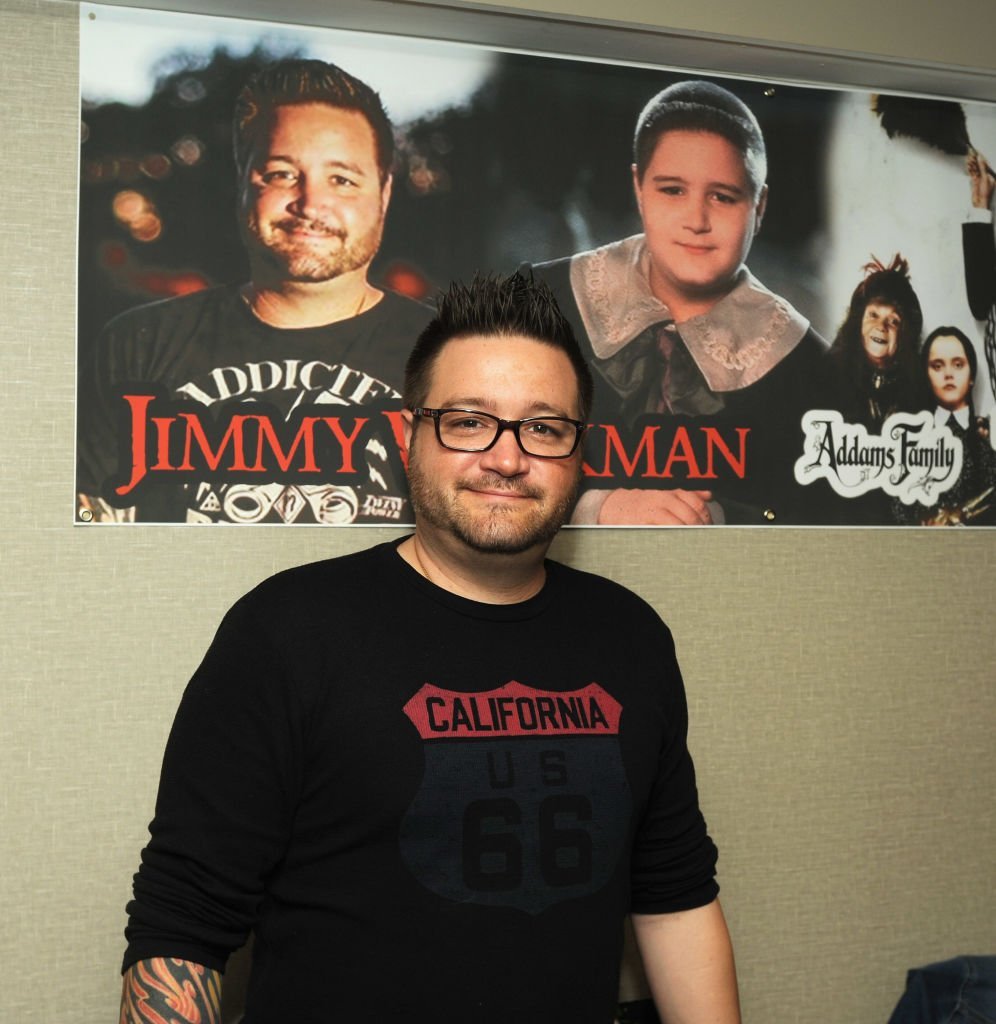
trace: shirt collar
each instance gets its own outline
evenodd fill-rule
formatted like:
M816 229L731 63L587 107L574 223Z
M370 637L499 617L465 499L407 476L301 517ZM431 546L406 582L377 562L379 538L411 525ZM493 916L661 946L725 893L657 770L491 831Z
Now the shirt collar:
M737 273L735 287L706 313L677 324L682 340L710 388L716 392L739 390L759 380L795 348L809 329L809 322L785 300L771 292L743 265ZM571 286L595 356L606 360L626 346L651 325L673 319L667 306L652 293L649 283L649 257L642 234L572 257L570 269Z
M966 405L955 411L951 412L942 406L936 406L934 413L934 422L937 427L948 425L952 418L962 429L967 430L969 426L970 415L968 406Z

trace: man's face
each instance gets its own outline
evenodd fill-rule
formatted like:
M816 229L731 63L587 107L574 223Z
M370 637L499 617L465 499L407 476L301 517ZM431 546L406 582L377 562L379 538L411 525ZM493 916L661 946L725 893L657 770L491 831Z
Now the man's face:
M970 364L965 354L961 341L957 337L941 335L935 338L931 345L928 355L927 367L930 386L939 405L951 412L956 411L967 406L969 393L972 385Z
M253 265L284 280L314 282L330 280L349 272L366 268L379 248L390 191L390 179L381 187L373 130L363 114L317 103L276 107L270 129L253 150L241 194L242 233Z
M766 185L755 197L740 151L722 136L703 131L675 130L662 134L641 181L634 170L634 185L651 262L651 288L665 304L722 296L732 288L734 276L745 260L762 218L766 199Z
M884 369L891 364L897 353L902 322L902 316L896 307L885 302L871 301L866 307L862 318L861 329L862 343L866 357L871 364L879 369Z
M544 459L524 454L511 431L506 430L488 452L466 453L444 449L437 440L432 422L424 418L412 426L410 413L406 413L409 451L408 477L410 496L419 529L479 552L516 554L549 542L569 515L580 479L581 448L567 459ZM430 388L423 405L430 408L464 408L511 420L547 414L578 419L578 381L568 357L559 349L522 336L500 337L474 336L447 341L433 364Z

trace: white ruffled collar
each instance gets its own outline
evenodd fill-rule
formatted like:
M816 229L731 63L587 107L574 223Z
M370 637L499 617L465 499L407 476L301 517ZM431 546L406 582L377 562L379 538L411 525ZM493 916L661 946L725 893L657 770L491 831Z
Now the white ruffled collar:
M798 345L810 327L809 322L782 298L769 291L743 265L733 290L717 302L708 312L677 324L681 338L707 383L714 392L734 391L746 387L763 377ZM571 257L570 280L577 305L595 355L602 360L612 357L650 326L672 318L667 306L654 296L649 287L649 257L641 234Z

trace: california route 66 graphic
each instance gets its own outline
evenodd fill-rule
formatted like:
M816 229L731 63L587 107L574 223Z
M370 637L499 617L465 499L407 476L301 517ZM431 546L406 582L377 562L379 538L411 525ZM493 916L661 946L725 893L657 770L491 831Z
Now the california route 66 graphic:
M515 908L535 915L553 904L598 890L606 883L617 864L627 836L631 799L621 759L618 734L621 706L596 683L571 692L543 692L512 681L497 689L476 693L456 693L425 684L405 707L405 712L424 740L425 770L420 789L403 820L400 837L402 856L413 874L426 888L450 900Z

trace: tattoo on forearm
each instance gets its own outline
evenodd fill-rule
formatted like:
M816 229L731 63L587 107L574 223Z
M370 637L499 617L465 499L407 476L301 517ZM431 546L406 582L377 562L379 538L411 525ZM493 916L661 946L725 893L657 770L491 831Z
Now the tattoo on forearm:
M121 1007L120 1024L220 1024L221 980L219 972L195 963L173 958L156 958L140 961L129 968L124 977Z

